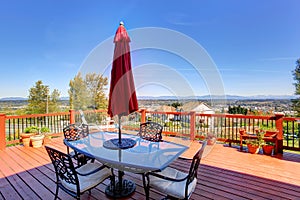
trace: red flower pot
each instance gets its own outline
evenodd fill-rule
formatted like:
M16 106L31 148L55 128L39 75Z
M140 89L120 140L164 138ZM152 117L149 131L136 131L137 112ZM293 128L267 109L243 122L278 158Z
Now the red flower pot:
M259 149L259 146L257 145L247 144L248 150L249 153L254 154L258 153Z
M263 148L263 153L266 155L271 155L274 148L274 146L272 145L264 145Z

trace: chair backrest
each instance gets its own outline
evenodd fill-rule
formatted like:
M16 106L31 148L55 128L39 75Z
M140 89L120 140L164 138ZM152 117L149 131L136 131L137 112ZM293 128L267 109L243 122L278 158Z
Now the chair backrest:
M140 124L140 129L138 135L144 139L152 141L156 141L157 142L162 141L162 134L163 126L155 122L145 122Z
M68 141L73 141L78 140L87 136L88 136L89 132L89 128L88 125L84 124L82 124L79 126L78 126L75 124L69 124L69 125L63 128L64 138ZM69 155L70 151L69 146L67 146L67 152ZM75 156L78 157L77 153L75 151ZM83 164L86 163L85 161Z
M79 126L78 126L75 124L69 124L69 125L63 128L64 138L69 141L74 141L87 136L89 133L88 125L84 124L82 124Z
M85 124L81 124L79 127L81 128L81 137L87 137L89 134L89 125Z
M70 156L69 155L48 146L45 146L47 152L51 160L55 170L57 179L57 184L58 184L62 187L64 186L60 183L63 181L65 181L67 183L76 185L78 193L80 190L79 186L79 182L78 178L74 165Z
M187 188L190 183L195 179L193 178L197 178L197 174L198 168L200 164L201 159L205 148L207 144L207 141L203 141L201 149L194 155L190 168L189 173L187 180L186 189L187 192Z

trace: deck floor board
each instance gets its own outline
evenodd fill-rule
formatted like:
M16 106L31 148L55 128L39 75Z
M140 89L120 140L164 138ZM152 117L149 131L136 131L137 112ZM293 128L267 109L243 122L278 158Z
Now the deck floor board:
M216 144L209 153L202 159L198 174L198 183L196 189L191 197L192 200L221 199L273 199L300 199L300 154L295 154L287 151L283 155L267 156L260 154L255 155L244 152L240 152L238 147L231 147L221 144ZM15 200L22 199L54 199L55 187L55 174L52 164L44 147L38 148L26 147L20 146L7 147L5 150L0 150L0 200L5 199L11 199ZM129 179L136 183L137 188L135 192L132 196L122 199L127 200L141 200L145 198L141 174L136 174L125 172L124 178ZM105 189L110 182L107 180L91 191L91 195L87 192L81 196L81 199L111 199L105 195ZM186 159L178 159L170 166L184 171L189 171L190 160ZM62 137L52 139L49 145L65 152L67 150L62 141ZM165 195L155 190L151 189L150 194L150 199L161 199ZM59 199L69 200L73 198L61 190L59 190Z

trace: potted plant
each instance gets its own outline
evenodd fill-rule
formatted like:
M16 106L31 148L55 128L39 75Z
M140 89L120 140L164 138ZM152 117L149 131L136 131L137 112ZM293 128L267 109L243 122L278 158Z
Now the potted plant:
M39 128L36 126L28 126L30 127L26 127L24 130L24 133L21 133L20 136L21 136L23 145L26 147L30 146L31 142L30 144L31 140L30 137L35 135L39 132Z
M276 136L278 132L278 129L275 127L261 127L260 129L265 132L264 136L267 137L269 137Z
M211 145L215 144L216 140L216 138L214 134L211 133L207 134L207 138L206 136L207 141L207 145Z
M43 143L45 135L40 132L40 130L39 128L38 134L31 136L30 139L33 147L36 148L41 147Z
M246 143L248 148L248 152L252 154L255 154L259 152L259 149L260 147L257 139L249 139L245 141L247 142Z
M50 130L49 128L44 126L43 128L42 126L40 130L41 134L45 135L44 136L44 144L50 143L51 141L52 135L51 137Z
M257 134L257 139L250 139L246 140L246 143L248 148L248 152L252 154L254 154L258 153L260 148L264 143L263 136L264 136L264 132L263 131L259 131L255 134Z
M263 153L266 155L271 155L273 151L275 145L274 142L265 142L263 146L262 145Z

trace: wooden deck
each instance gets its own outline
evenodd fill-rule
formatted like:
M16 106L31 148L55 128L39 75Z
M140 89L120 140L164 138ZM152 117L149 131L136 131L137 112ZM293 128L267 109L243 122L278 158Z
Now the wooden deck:
M201 162L199 170L199 178L197 187L191 198L196 200L203 199L290 199L300 199L300 155L285 152L282 156L267 156L260 154L254 155L244 152L240 152L238 147L229 147L217 143ZM54 199L55 185L55 174L49 158L44 148L37 148L17 146L7 148L3 151L0 151L0 199L11 199L15 200L22 199ZM137 184L137 188L134 194L130 197L123 199L145 199L144 192L142 186L141 175L129 173L126 173L125 178L133 180ZM85 193L81 199L109 199L104 193L105 188L109 181L107 180L96 188L92 190L91 194ZM182 169L188 169L191 161L178 158L171 166ZM66 150L66 148L62 143L62 137L53 139L50 145L62 150ZM163 194L158 193L152 189L150 193L151 199L159 199L163 198ZM72 197L60 190L59 195L59 199L72 199Z

